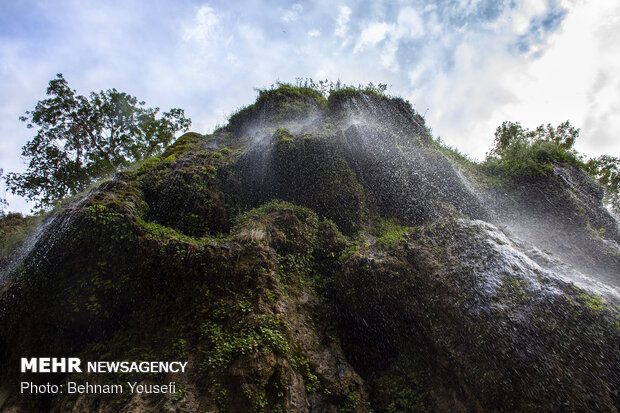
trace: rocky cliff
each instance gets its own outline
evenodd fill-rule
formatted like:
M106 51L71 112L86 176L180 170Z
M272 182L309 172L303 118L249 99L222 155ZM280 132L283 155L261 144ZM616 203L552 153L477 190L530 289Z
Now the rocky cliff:
M0 407L1 411L112 412L236 412L565 411L617 412L620 407L619 224L602 206L602 189L578 167L554 163L549 173L524 177L498 176L435 142L422 117L404 100L351 89L335 91L326 99L315 90L283 86L262 92L255 103L232 116L229 124L210 135L186 134L160 156L108 180L50 214L25 248L3 267L0 301ZM84 360L188 360L186 373L20 374L20 357L78 357ZM70 394L22 394L18 385L25 380L35 383L177 383L174 393Z

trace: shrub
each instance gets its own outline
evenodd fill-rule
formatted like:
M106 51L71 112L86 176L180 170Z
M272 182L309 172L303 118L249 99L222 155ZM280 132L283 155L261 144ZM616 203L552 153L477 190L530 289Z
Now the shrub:
M506 121L496 129L494 145L484 164L491 169L499 169L511 175L539 175L549 173L552 169L552 163L560 163L571 164L581 167L585 167L573 149L575 141L579 134L579 130L572 127L568 121L561 124L554 128L549 124L538 126L535 130L524 129L520 124Z

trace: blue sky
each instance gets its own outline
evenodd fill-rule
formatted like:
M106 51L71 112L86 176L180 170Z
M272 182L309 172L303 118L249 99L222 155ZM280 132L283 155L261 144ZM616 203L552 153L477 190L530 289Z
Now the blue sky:
M291 2L255 0L229 1L30 1L0 1L0 167L6 171L24 171L25 165L20 158L21 147L33 134L17 118L44 96L48 81L61 72L73 88L83 94L115 87L164 110L181 106L193 120L193 130L204 134L225 123L228 116L236 109L254 102L257 88L267 87L277 81L293 81L297 78L340 80L350 84L387 83L389 93L407 98L424 115L435 136L480 161L491 147L494 129L505 120L519 121L530 128L542 123L556 124L568 120L582 131L576 149L593 157L605 153L620 157L620 116L620 2L609 0L516 0L503 2L484 0L438 1L363 1L329 0ZM12 210L28 211L24 201L4 192Z

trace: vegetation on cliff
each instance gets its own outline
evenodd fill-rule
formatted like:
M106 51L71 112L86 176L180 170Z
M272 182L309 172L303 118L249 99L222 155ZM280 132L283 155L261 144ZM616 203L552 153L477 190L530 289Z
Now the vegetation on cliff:
M620 317L612 288L593 293L586 277L598 277L596 285L610 283L620 267L618 224L602 205L603 189L584 171L567 140L521 141L519 130L495 149L496 159L479 166L433 140L423 118L401 99L385 96L382 90L319 87L304 84L261 91L256 102L232 116L228 125L207 136L188 132L161 153L103 183L47 216L35 238L6 267L0 288L0 364L0 390L10 395L0 408L27 411L256 411L394 412L405 411L616 411L620 406ZM36 382L85 381L84 375L18 375L19 357L63 353L89 360L188 360L187 374L131 375L131 380L146 383L177 382L177 393L166 395L20 395L15 377ZM90 382L120 383L129 380L127 374L88 376ZM522 175L522 152L535 155ZM569 138L574 129L560 126ZM548 143L565 151L548 150Z
M61 73L56 78L51 80L47 89L48 98L38 102L32 111L27 111L20 119L27 123L28 128L38 127L37 134L22 148L22 156L29 161L27 172L21 173L9 173L5 178L8 188L14 193L36 202L34 209L46 209L65 196L79 193L95 180L159 153L171 142L177 131L187 131L192 120L185 118L183 109L174 108L158 117L159 108L144 108L145 103L132 96L113 89L97 93L92 92L88 98L71 89Z

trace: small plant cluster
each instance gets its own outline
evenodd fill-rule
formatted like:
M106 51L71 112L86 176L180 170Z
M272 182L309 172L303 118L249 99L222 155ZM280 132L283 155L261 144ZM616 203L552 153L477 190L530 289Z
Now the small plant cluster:
M286 355L290 353L290 347L286 335L286 325L274 316L252 315L248 321L237 326L234 333L227 332L220 323L210 321L202 324L202 335L212 343L211 349L206 352L201 371L206 372L227 367L236 356L263 351L271 351L279 355Z
M348 89L381 95L385 95L389 85L380 83L375 85L372 81L365 85L359 84L357 86L345 84L338 79L336 82L331 81L327 79L316 82L311 78L296 78L295 81L294 87L301 88L308 88L320 92L323 96L328 97L332 92L341 90ZM272 89L285 85L293 86L291 84L278 82L274 85L270 85Z
M511 148L520 145L532 146L538 143L545 142L551 142L568 151L572 149L576 139L579 135L579 130L570 125L569 121L562 123L554 129L550 124L544 125L540 125L534 130L524 129L519 122L514 123L506 121L496 129L494 147L491 152L501 157L506 155Z
M573 127L568 120L553 128L551 124L541 125L532 130L525 128L518 122L505 121L496 129L493 149L488 154L484 164L489 170L507 173L511 176L528 176L543 175L552 171L554 163L571 164L580 168L587 172L601 184L605 190L604 203L612 208L616 213L620 213L620 158L606 155L584 161L584 156L577 153L573 147L579 135L579 129Z
M396 219L382 219L376 225L377 237L377 241L384 249L394 249L397 243L404 241L409 228L400 225Z
M276 90L282 87L293 87L299 89L303 89L312 90L318 92L326 98L333 92L344 90L349 90L370 93L378 95L385 95L388 88L387 83L376 83L370 82L365 85L360 83L356 86L347 84L340 81L340 79L334 82L328 79L320 80L316 82L311 78L296 77L294 83L284 82L279 81L273 84L267 89L259 89L259 93L262 92L272 90Z
M488 155L485 164L492 168L502 169L512 175L544 175L552 170L551 162L568 163L578 166L582 164L573 148L576 139L579 135L579 129L572 127L568 120L554 128L550 125L541 125L533 130L523 128L519 122L512 122L506 121L496 129L494 146Z

